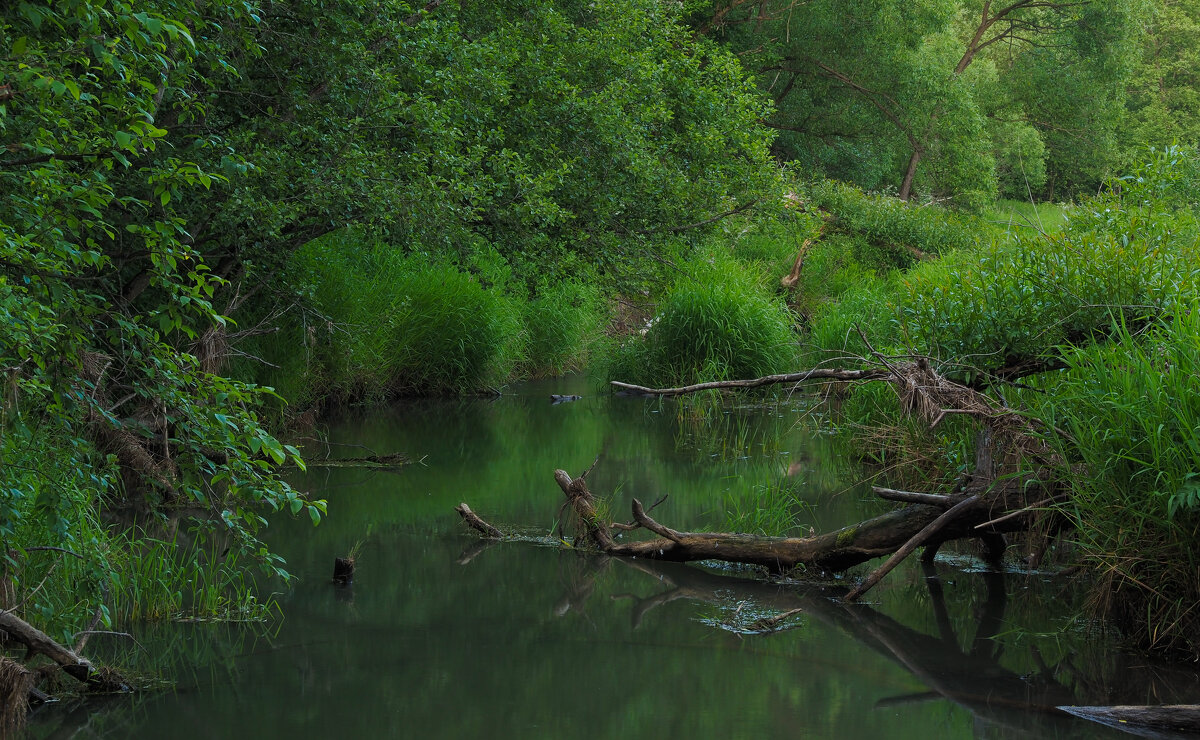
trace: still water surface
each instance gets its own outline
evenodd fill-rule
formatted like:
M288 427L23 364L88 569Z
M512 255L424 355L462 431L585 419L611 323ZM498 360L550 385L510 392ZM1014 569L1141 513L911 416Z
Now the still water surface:
M1197 702L1200 694L1196 673L1152 666L1117 651L1070 620L1076 595L1069 578L1050 573L989 572L968 554L945 553L928 571L915 564L892 573L865 604L846 608L835 600L842 583L766 582L757 571L609 559L554 546L550 536L562 497L551 476L558 466L577 474L600 456L589 482L594 493L611 495L614 515L624 520L634 496L648 503L669 494L654 516L677 530L727 526L731 510L745 529L756 526L755 496L793 495L797 532L827 531L881 510L860 482L863 477L804 416L808 401L784 398L766 408L729 408L696 424L673 402L593 395L582 378L519 385L500 399L408 402L335 421L324 431L333 456L402 451L421 461L398 474L316 469L299 483L329 500L330 518L316 529L299 520L275 523L269 539L301 581L280 597L284 618L269 628L222 625L168 625L146 630L141 640L157 655L172 655L180 685L171 693L115 700L109 707L56 707L33 718L36 737L223 738L774 738L1063 738L1128 737L1052 710L1058 704ZM520 540L488 545L464 531L452 508L462 500L496 525L523 527ZM360 544L357 580L347 589L328 582L334 559ZM756 620L798 609L777 631L763 632ZM581 401L551 406L551 393L584 393Z

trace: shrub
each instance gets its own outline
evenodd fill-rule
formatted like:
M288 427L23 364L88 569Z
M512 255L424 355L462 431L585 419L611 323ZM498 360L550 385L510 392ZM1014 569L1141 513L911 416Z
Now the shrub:
M974 247L981 232L987 231L983 221L935 206L918 207L893 197L866 194L852 186L832 181L820 181L811 186L809 194L812 206L828 210L836 218L835 227L848 233L862 235L874 244L890 247L897 267L905 267L911 264L911 249L931 256Z

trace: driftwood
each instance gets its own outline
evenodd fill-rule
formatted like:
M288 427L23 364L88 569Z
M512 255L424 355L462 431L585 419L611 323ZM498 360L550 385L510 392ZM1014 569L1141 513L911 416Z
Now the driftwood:
M1167 705L1159 706L1060 706L1059 709L1072 715L1086 719L1136 735L1157 738L1189 736L1200 737L1200 705Z
M383 455L371 455L359 457L323 459L305 459L305 466L311 468L317 467L324 468L360 468L384 470L392 470L400 468L411 463L410 458L402 453L392 453Z
M680 562L716 560L765 566L771 572L780 573L802 565L829 571L841 571L869 560L898 552L916 536L936 524L916 545L927 541L935 535L940 541L980 535L974 525L992 518L977 496L968 496L962 503L969 503L953 521L939 521L946 509L924 505L908 506L826 534L800 538L775 538L736 533L680 532L667 527L650 517L636 498L632 504L633 519L637 526L658 535L656 539L633 542L615 541L608 526L596 516L594 498L583 477L573 478L565 471L557 470L553 476L576 513L576 520L582 528L579 539L608 554ZM1030 513L1005 520L983 531L995 534L1027 528ZM1018 487L1010 483L996 486L1015 495Z
M454 509L459 513L465 523L471 528L488 538L495 539L499 539L503 537L502 532L492 525L483 520L464 502Z

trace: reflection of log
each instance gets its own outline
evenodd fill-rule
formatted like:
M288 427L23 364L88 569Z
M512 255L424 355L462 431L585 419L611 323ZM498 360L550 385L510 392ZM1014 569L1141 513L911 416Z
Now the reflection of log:
M1183 734L1190 737L1200 737L1200 705L1169 705L1165 706L1060 706L1061 710L1073 715L1144 737L1179 737Z
M905 669L928 686L931 692L907 696L899 700L920 701L936 698L955 702L983 721L1017 730L1026 736L1089 737L1088 733L1072 732L1076 722L1058 713L1056 706L1076 699L1071 691L1049 676L1021 675L1001 665L991 651L977 649L980 643L993 644L991 626L1002 620L1005 605L1003 580L995 574L988 574L989 596L969 653L962 651L954 634L931 636L905 626L868 606L846 605L836 598L837 589L808 585L787 586L721 575L677 564L622 559L618 562L646 573L669 588L664 592L635 602L634 628L651 609L682 598L724 606L733 601L749 601L760 607L781 610L801 609L807 615L842 631Z

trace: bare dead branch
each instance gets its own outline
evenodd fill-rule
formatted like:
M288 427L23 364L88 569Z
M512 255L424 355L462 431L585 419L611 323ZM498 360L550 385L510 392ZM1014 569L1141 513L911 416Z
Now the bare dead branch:
M971 496L950 508L922 529L899 549L882 565L870 574L866 580L844 597L846 601L851 602L855 601L874 586L886 575L918 547L961 514L979 501L979 496Z
M949 508L962 501L964 497L905 491L883 487L873 486L872 491L882 499L911 503L916 503Z
M503 537L502 532L497 528L483 520L464 502L454 508L460 515L468 527L477 531L486 537L494 539L499 539Z
M818 368L794 373L772 375L748 380L715 381L674 388L657 389L616 381L610 382L614 387L647 395L662 396L679 396L706 390L732 388L741 389L788 383L797 383L812 380L858 381L886 379L891 374L883 369L864 370L849 370Z

